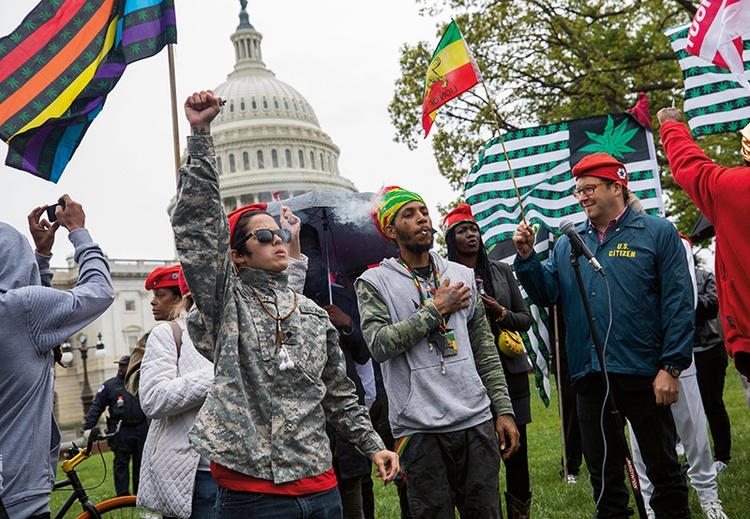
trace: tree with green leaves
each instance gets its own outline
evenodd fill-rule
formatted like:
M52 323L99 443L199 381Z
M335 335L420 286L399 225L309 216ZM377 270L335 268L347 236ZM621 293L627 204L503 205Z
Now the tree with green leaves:
M423 7L423 14L444 21L438 28L435 41L403 45L400 62L403 75L397 82L389 110L396 132L395 140L415 149L422 137L421 112L425 76L433 49L448 22L450 12L459 25L482 73L503 131L625 111L635 104L638 92L648 93L654 124L656 111L675 102L681 106L683 83L679 64L663 32L667 27L690 22L698 5L698 0L417 0ZM432 144L440 173L448 179L454 189L462 190L464 176L476 162L479 151L495 132L495 123L482 87L475 88L439 109ZM699 212L667 172L667 163L657 143L668 215L682 233L689 234ZM697 139L707 154L721 164L729 166L740 164L738 133L728 133Z

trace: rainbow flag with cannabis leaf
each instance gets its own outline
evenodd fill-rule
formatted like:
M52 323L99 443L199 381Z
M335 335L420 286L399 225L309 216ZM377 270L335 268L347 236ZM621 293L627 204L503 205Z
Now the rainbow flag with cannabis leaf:
M174 0L42 0L25 18L16 30L0 40L0 136L10 146L5 164L56 183L95 117L101 110L109 93L119 80L128 64L155 55L167 44L176 42Z

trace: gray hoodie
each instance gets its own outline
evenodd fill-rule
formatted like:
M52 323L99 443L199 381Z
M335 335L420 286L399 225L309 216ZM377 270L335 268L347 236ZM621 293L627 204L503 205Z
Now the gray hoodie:
M411 275L392 257L364 273L356 283L361 319L361 328L374 359L380 363L389 403L389 420L395 437L424 432L436 433L451 432L470 428L490 419L493 415L512 414L504 373L482 305L478 303L476 291L469 307L452 314L446 326L455 336L459 353L445 358L445 373L441 368L441 361L437 351L429 347L427 335L435 331L443 320L433 303L420 307L419 295ZM449 277L452 285L461 282L474 288L473 270L430 253L443 283ZM429 293L429 287L423 283L424 293Z
M52 274L49 268L49 258L34 253L25 237L12 227L0 221L0 360L0 486L0 496L11 518L23 518L49 511L49 496L55 479L60 443L60 433L53 416L54 364L52 349L100 316L114 301L114 293L107 263L101 250L92 240L86 228L69 232L69 238L75 248L74 258L79 265L78 283L72 290L62 291L50 288Z

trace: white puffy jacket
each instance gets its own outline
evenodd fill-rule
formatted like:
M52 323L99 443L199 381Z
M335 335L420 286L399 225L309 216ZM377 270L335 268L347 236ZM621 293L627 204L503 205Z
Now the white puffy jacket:
M172 327L167 323L163 323L154 328L149 336L141 367L139 395L142 409L151 420L142 458L137 507L180 518L190 518L192 509L192 498L200 455L193 450L189 443L187 433L192 425L213 381L213 365L195 349L187 333L184 314L177 321L182 333L181 351L178 359Z
M142 409L151 421L142 456L139 488L137 502L137 507L182 519L188 519L191 515L196 472L201 456L191 448L187 433L193 424L213 381L213 364L196 351L188 335L185 319L188 313L184 312L177 321L182 333L182 342L179 360L171 324L167 322L157 326L150 333L141 366L139 389L139 396ZM308 258L303 254L300 260L289 258L289 266L287 270L289 286L301 294L304 286Z

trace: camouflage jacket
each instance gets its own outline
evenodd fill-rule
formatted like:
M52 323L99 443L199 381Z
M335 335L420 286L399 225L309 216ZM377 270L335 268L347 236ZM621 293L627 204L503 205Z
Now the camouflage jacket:
M214 363L214 382L189 436L194 448L201 454L225 467L258 478L284 483L320 474L330 469L332 456L325 430L326 420L341 430L370 457L385 447L374 431L364 407L358 405L354 385L346 376L344 359L338 344L338 335L324 310L286 286L287 279L285 274L243 268L238 277L230 258L228 221L221 204L212 137L188 137L189 161L180 171L177 201L172 220L178 254L197 309L188 316L188 331L197 349ZM278 351L276 322L260 304L261 299L272 315L289 316L281 321L281 335L295 367L281 372Z

